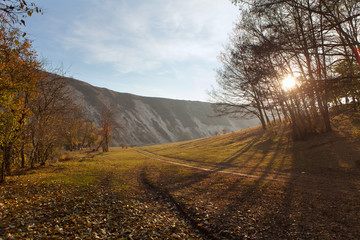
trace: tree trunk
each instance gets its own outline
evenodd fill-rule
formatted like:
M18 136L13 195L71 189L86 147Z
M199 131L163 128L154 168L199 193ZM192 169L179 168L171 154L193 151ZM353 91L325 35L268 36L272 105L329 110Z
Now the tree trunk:
M261 109L263 110L263 114L265 118L267 123L270 124L271 124L271 123L267 114L266 111L265 107L262 101L259 100L259 101L261 105Z
M25 152L24 147L25 149L24 144L25 143L22 143L21 148L21 168L24 168L25 166Z
M325 98L325 101L322 99L319 93L320 92L316 92L316 95L320 111L322 117L326 132L330 132L332 130L331 128L330 119L328 111L327 101ZM325 94L326 96L326 93Z
M266 123L262 112L260 109L260 114L259 115L260 117L259 118L261 122L262 127L265 131L266 129Z
M103 144L102 148L103 152L108 152L109 150L109 137L107 133L106 132L103 140Z
M3 161L5 169L5 172L7 176L10 176L11 174L11 146L5 146L3 149Z
M262 109L261 107L258 99L254 99L256 100L256 106L259 114L258 116L260 121L262 125L262 127L265 131L266 129L266 125L265 120Z
M275 103L275 108L278 118L279 122L282 122L282 119L277 105Z
M5 171L5 164L4 160L1 164L0 175L0 183L6 182L5 181L5 174L6 176Z

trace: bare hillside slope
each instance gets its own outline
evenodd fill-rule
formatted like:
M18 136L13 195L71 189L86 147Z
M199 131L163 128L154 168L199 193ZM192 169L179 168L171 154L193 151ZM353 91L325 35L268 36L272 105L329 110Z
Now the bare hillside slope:
M66 78L70 90L75 101L83 108L87 118L97 124L99 123L100 115L104 106L109 106L115 111L115 120L126 127L125 133L115 129L113 145L116 146L123 142L140 146L151 144L159 144L200 138L210 136L217 133L236 131L258 125L258 121L254 119L250 120L244 120L227 117L213 117L215 114L210 103L194 101L175 100L162 98L143 97L125 93L120 93L103 88L95 87L89 84L74 79Z

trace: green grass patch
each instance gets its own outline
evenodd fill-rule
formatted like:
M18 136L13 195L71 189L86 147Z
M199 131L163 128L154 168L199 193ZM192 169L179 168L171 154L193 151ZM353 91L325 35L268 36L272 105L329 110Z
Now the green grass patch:
M116 191L125 192L132 188L129 184L132 174L137 168L149 160L136 153L131 150L122 150L114 147L109 153L92 153L68 152L66 160L62 160L56 163L52 163L47 166L28 171L25 175L15 176L8 178L11 180L37 183L56 184L61 184L78 186L101 185L106 185Z

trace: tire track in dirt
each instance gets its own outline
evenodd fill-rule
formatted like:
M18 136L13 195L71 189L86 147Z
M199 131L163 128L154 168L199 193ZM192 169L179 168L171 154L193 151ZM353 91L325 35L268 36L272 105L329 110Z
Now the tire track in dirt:
M231 237L226 234L222 233L220 237L216 232L211 231L211 230L204 227L196 220L196 214L192 212L188 209L182 203L175 200L174 198L167 190L157 186L149 180L146 173L145 166L140 173L140 181L145 188L149 195L155 195L157 200L163 203L164 207L168 208L171 211L179 217L177 218L184 220L190 226L192 230L196 235L200 235L201 239L215 239L213 240L227 239Z
M174 158L166 157L145 151L133 150L136 152L141 155L151 159L163 162L170 164L194 169L202 171L217 173L227 174L258 180L260 179L263 180L275 182L285 183L289 180L290 176L284 175L283 173L276 174L277 177L281 174L281 178L273 178L275 177L260 175L261 176L249 174L232 171L224 170L221 168L216 169L212 169L204 167L200 167L178 162L176 161L182 161ZM215 165L214 163L214 167L218 167Z

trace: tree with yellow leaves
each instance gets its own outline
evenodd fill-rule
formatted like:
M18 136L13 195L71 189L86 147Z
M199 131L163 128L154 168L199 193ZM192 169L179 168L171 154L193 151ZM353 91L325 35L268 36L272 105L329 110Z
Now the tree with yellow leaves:
M19 140L22 134L28 119L31 115L28 103L31 98L35 97L36 84L39 78L39 70L41 66L40 62L36 59L36 55L31 47L31 43L22 37L19 30L7 26L6 19L2 18L0 29L0 148L1 154L0 161L0 182L5 181L5 176L11 174L12 156L16 144Z

